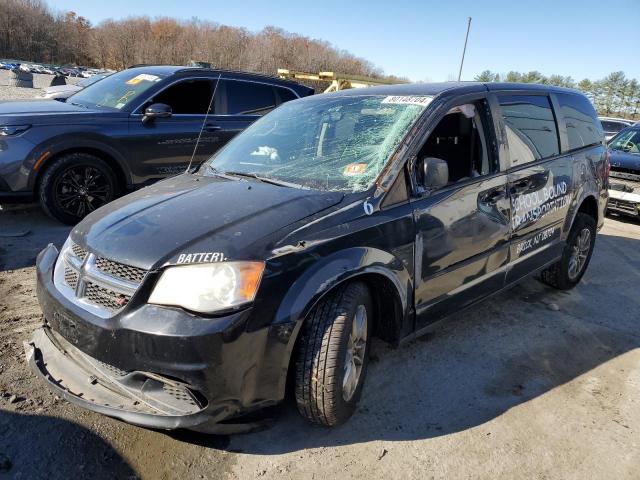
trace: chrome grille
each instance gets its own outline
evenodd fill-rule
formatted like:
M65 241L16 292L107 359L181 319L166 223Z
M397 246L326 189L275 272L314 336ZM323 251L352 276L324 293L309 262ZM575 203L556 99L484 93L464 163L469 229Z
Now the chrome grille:
M97 315L106 318L113 316L128 304L131 298L137 290L147 272L142 269L130 266L98 256L86 250L69 240L62 249L54 273L54 281L59 290L70 300Z
M75 289L77 285L78 275L79 274L70 268L66 267L65 266L64 273L64 279L66 284L73 289Z
M96 258L96 267L102 272L133 282L141 282L146 274L146 270L135 267L126 265L103 258Z
M125 306L129 301L131 297L114 291L91 282L87 282L85 289L84 296L86 299L95 304L110 310L116 312Z
M74 243L73 243L71 248L73 252L73 254L81 260L85 259L87 255L87 251L78 245Z
M639 209L636 203L618 199L616 199L609 197L608 208L615 210L623 211L631 214L636 215L639 213Z

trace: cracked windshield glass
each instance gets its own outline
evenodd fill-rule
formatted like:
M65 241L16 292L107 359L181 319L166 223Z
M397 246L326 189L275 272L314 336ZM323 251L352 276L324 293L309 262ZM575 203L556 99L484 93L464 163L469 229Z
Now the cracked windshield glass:
M231 142L208 162L203 170L203 175L222 174L257 177L266 181L279 182L291 186L329 191L357 192L368 189L373 183L398 144L422 111L431 100L428 96L400 96L353 95L331 98L321 97L284 104L258 121Z

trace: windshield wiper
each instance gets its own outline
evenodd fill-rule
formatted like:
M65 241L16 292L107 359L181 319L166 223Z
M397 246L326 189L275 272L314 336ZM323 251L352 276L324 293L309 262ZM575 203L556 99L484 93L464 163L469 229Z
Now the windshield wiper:
M260 176L254 173L241 172L233 171L225 171L223 172L217 172L228 175L251 178L256 179L262 182L290 188L308 189L310 188L299 184L294 183L276 179L265 177Z
M215 176L216 176L230 180L239 181L236 174L236 176L232 176L226 172L225 172L218 170L209 164L207 163L203 165L205 166L205 168L210 172L207 172Z
M72 105L80 107L87 109L89 108L85 105L75 102L70 102L71 104Z

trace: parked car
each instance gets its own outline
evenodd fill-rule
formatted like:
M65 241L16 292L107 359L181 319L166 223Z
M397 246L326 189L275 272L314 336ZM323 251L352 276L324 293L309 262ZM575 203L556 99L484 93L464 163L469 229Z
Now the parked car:
M75 84L68 84L48 87L43 89L43 93L41 94L41 98L60 100L64 100L83 89L110 75L108 72L103 74L96 74L88 78L83 79Z
M605 135L605 139L608 141L614 137L618 132L627 127L633 124L633 122L628 120L616 118L608 117L598 117L601 121L602 125Z
M464 82L375 87L314 96L286 103L248 128L194 173L185 173L119 199L89 215L72 232L60 252L51 244L37 258L38 297L46 321L24 348L32 368L56 394L86 408L139 425L165 429L185 428L222 433L252 425L243 415L282 402L289 379L301 415L325 427L340 424L351 416L362 392L373 335L396 345L417 337L438 321L539 271L545 283L564 290L574 287L586 271L603 218L607 195L607 157L601 125L589 100L577 91L537 85Z
M634 125L619 132L608 144L610 153L611 171L610 169L611 182L609 196L608 210L627 215L640 219L640 125Z
M154 66L128 69L112 75L76 93L63 103L46 100L17 101L0 103L0 133L5 148L0 154L0 197L10 197L27 200L35 196L48 215L73 225L90 212L127 191L184 171L195 152L194 165L198 164L217 150L231 138L265 113L284 102L311 94L313 90L298 84L271 77L254 74L172 66ZM199 138L198 150L193 151Z

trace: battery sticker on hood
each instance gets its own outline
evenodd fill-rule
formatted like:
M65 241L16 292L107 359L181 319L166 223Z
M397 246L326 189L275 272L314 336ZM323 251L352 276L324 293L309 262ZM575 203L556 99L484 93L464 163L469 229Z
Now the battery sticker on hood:
M433 97L427 96L388 96L380 103L385 104L389 104L412 105L417 105L425 107L431 103Z
M202 252L198 253L180 254L175 264L207 263L221 262L226 260L224 253L220 252Z

